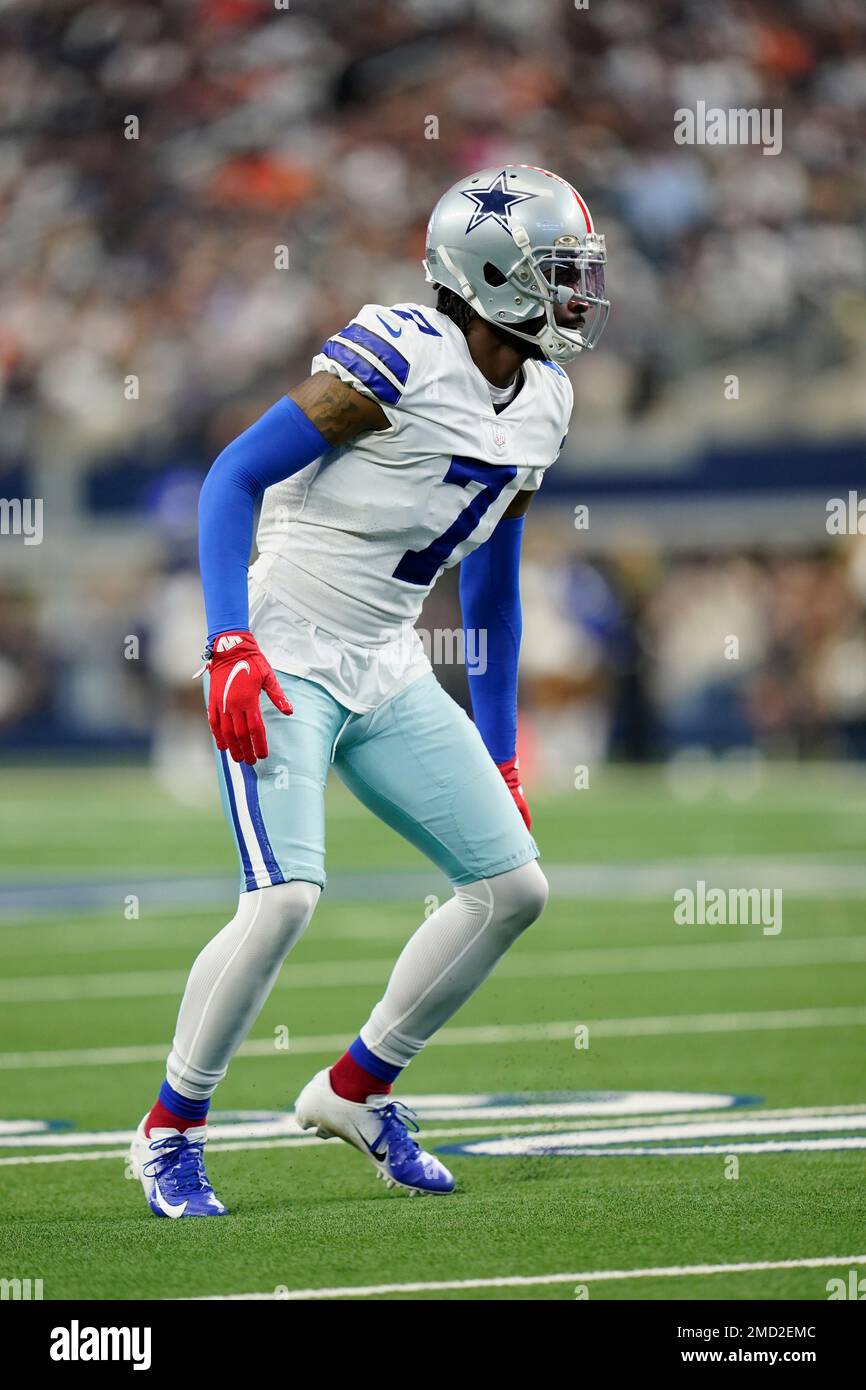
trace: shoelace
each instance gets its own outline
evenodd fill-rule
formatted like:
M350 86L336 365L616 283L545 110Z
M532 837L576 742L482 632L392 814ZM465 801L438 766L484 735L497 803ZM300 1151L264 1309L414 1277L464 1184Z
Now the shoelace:
M375 1142L375 1147L379 1147L383 1140L387 1146L389 1157L398 1160L412 1160L420 1153L420 1146L411 1136L409 1132L418 1133L420 1129L416 1113L400 1101L393 1101L382 1107L377 1107L374 1112L383 1120L382 1128Z
M209 1185L203 1166L203 1142L190 1142L184 1135L170 1135L152 1142L148 1146L155 1156L142 1165L142 1171L146 1177L161 1178L171 1169L170 1177L175 1190L180 1193L207 1189Z

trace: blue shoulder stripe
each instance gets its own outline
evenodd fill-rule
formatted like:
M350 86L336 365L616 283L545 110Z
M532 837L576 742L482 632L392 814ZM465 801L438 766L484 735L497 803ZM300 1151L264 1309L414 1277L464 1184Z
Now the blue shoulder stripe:
M410 365L406 358L390 343L379 335L356 322L352 322L338 333L337 337L354 343L363 348L378 359L402 385L406 384Z
M366 359L349 347L335 340L329 340L324 344L323 353L345 367L370 389L378 399L386 403L396 404L400 399L403 392Z

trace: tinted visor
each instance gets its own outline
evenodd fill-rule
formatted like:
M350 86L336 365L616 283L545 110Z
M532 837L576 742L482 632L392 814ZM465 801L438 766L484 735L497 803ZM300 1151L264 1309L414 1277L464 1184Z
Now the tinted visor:
M604 265L599 259L584 263L572 257L545 260L540 267L542 274L553 287L565 286L573 290L575 297L589 301L605 299L605 284Z

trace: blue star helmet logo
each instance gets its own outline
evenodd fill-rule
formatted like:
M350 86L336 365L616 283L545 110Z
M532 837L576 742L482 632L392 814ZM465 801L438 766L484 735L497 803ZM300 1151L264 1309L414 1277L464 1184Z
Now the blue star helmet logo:
M504 169L493 181L489 188L476 190L461 190L462 195L475 203L475 209L466 228L467 235L490 218L502 228L511 235L508 219L513 206L536 196L528 192L509 191L506 185L506 173Z

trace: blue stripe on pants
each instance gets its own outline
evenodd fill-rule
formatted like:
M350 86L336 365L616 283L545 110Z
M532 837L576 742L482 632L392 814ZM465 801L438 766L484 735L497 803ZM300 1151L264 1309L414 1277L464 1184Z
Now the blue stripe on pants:
M279 884L285 881L276 859L265 827L259 800L257 775L254 767L242 762L240 765L247 797L247 805L262 856L272 884Z
M223 777L228 799L236 840L241 858L245 882L247 890L255 890L258 886L256 882L251 863L246 847L239 820L232 781L228 763L228 756L226 752L221 750L219 754L222 766Z

